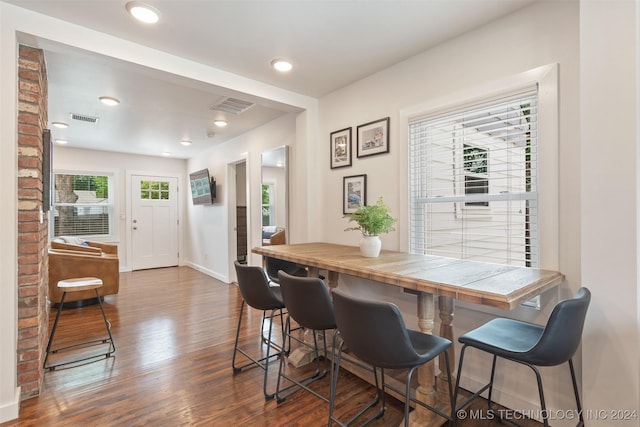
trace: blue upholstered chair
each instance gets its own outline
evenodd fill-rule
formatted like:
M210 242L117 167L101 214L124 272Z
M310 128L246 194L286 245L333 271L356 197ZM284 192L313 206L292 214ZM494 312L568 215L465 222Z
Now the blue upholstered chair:
M472 347L493 355L490 381L458 406L458 410L464 408L474 399L488 389L488 406L492 410L492 391L497 357L502 358L528 366L534 371L537 381L544 425L548 426L547 414L541 377L538 366L555 366L568 362L578 411L580 415L580 423L583 424L582 411L572 358L580 343L587 310L591 299L590 291L584 287L578 290L575 298L559 302L554 308L545 326L504 318L496 318L458 338L463 345L460 355L456 391L456 400L458 394L464 356L468 347Z

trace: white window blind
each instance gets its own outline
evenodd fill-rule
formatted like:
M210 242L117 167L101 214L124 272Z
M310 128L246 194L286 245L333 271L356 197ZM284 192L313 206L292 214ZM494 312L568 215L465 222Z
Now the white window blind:
M409 124L410 214L410 249L412 253L430 254L489 262L535 267L539 265L538 240L538 210L537 175L538 165L537 86L518 93L440 114L411 120Z
M111 195L111 177L106 175L97 175L62 173L54 173L54 193L52 211L54 217L53 236L103 236L111 234L112 227L113 205Z

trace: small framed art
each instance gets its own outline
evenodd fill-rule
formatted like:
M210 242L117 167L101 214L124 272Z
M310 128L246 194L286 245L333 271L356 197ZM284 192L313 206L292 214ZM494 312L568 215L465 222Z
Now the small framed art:
M378 120L357 126L357 157L359 158L389 152L389 126L390 118L386 117Z
M352 162L352 127L347 128L330 133L330 141L331 169L334 169L344 167L351 166Z
M347 214L355 212L360 206L366 205L366 174L361 175L347 176L343 178L343 214Z

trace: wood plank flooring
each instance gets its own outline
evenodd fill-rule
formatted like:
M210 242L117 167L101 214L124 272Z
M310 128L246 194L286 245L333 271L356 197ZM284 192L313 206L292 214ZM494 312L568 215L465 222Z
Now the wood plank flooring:
M234 374L231 367L231 359L241 299L236 286L224 284L187 266L134 272L121 274L120 294L105 297L105 311L112 325L112 332L117 350L114 356L67 368L60 368L46 373L41 395L22 402L19 419L0 425L4 427L19 426L322 426L327 424L327 404L307 392L299 392L279 404L275 400L265 401L262 392L263 371L257 367ZM100 338L106 334L98 305L63 310L56 335L55 347L90 338ZM371 387L358 378L343 370L340 376L336 415L342 419L349 417L358 403L365 403L372 394ZM242 345L258 352L264 349L260 342L261 312L248 308L241 336ZM370 425L379 426L398 426L402 419L402 403L389 396L385 416ZM501 425L496 421L476 421L466 420L457 424L464 427ZM328 377L314 384L319 393L328 395ZM275 388L277 364L270 369L270 389ZM52 326L56 311L52 308L50 320ZM525 426L537 426L541 424L532 422Z

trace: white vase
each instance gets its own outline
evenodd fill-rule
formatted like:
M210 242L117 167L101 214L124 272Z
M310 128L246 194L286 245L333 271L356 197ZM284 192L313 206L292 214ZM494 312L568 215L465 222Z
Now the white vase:
M368 236L364 235L360 242L360 252L363 257L369 257L374 258L379 256L381 249L381 241L379 236Z

